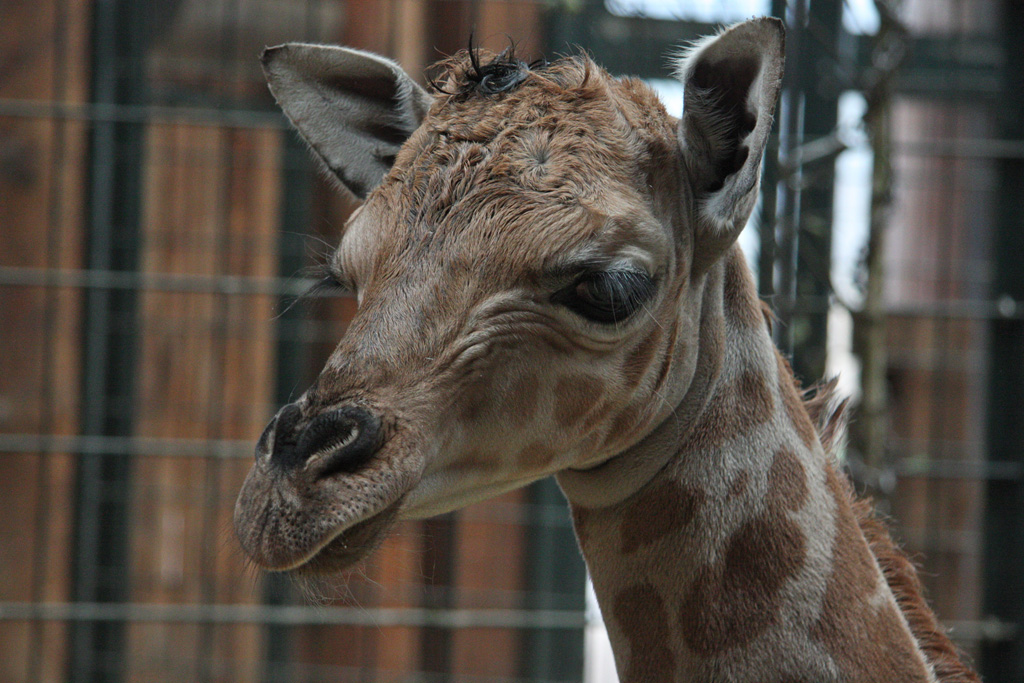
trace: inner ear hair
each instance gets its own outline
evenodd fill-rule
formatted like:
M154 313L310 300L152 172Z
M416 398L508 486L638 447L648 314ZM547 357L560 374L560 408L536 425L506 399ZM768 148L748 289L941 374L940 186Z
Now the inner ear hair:
M684 109L678 132L690 189L695 201L697 226L694 261L695 267L706 267L715 261L736 238L748 219L756 202L761 162L768 139L781 84L784 54L784 25L777 19L763 18L736 25L715 36L700 41L683 55L677 72L684 85Z
M686 90L686 100L695 130L705 149L697 157L708 164L701 174L704 192L714 192L723 188L725 178L741 169L749 156L749 148L742 142L756 127L757 113L749 108L748 95L760 69L760 61L752 57L737 61L732 70L724 71L715 70L707 62L699 62L695 67Z

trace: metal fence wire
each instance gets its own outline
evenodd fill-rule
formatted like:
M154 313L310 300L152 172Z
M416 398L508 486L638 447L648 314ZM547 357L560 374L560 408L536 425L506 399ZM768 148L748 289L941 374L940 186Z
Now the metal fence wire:
M304 587L248 568L231 534L231 513L257 437L274 410L307 387L342 334L356 304L345 295L292 303L306 284L301 272L330 250L354 204L323 179L269 97L256 58L263 46L289 41L343 43L393 56L412 74L465 45L472 31L484 46L501 49L511 35L521 54L553 54L582 46L614 73L635 73L670 91L666 52L714 28L705 3L496 0L10 0L0 3L0 657L0 681L578 681L584 679L585 576L564 503L551 480L434 520L403 523L361 570ZM762 0L760 10L785 18L790 27L785 95L766 165L760 208L746 238L762 295L779 313L778 339L806 383L837 367L865 406L845 455L855 477L894 517L894 532L919 563L932 602L991 683L1024 681L1024 497L1022 493L1024 388L1024 218L1018 200L1024 193L1024 9L1012 0Z

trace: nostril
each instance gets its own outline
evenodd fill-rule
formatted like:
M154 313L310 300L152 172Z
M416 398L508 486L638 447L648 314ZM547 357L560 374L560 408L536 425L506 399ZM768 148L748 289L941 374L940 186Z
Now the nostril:
M281 408L267 426L260 437L256 449L256 458L269 457L272 461L282 464L287 464L292 461L296 442L298 436L296 427L301 419L302 411L296 404L292 403Z
M296 445L296 454L302 461L316 465L320 476L341 472L353 473L366 463L379 447L380 425L379 420L369 412L361 408L350 406L323 414L314 419L303 432Z
M294 447L298 436L298 431L296 427L302 417L302 410L297 404L292 403L283 407L279 412L276 418L276 424L274 432L275 444L275 450L282 448L290 449Z
M358 438L361 432L360 426L357 421L345 415L331 414L318 416L306 429L299 442L299 451L307 461L346 447Z
M267 425L258 440L255 451L256 459L269 456L273 445L273 437L277 421L276 415Z

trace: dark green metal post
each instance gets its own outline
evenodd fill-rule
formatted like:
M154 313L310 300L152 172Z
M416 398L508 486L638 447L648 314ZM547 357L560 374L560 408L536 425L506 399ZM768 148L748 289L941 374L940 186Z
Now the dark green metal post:
M307 150L295 134L286 133L283 142L281 229L278 241L278 273L280 277L291 278L305 265L306 235L311 212L312 176ZM285 296L278 301L276 357L274 401L276 406L281 406L297 397L293 394L302 387L308 361L307 347L301 340L301 329L307 313L302 306L295 306L291 297ZM264 682L290 680L287 668L291 658L292 646L291 627L269 624L265 627ZM293 599L291 583L287 577L278 573L267 573L263 585L263 601L270 605L289 605Z
M774 302L777 250L777 234L778 218L777 214L780 173L780 138L777 125L773 127L765 157L761 186L761 202L759 219L758 283L758 294L768 302ZM786 0L772 0L771 16L784 18L787 4ZM774 113L778 118L778 110Z
M812 166L805 163L804 149L833 134L836 125L838 100L836 47L839 43L842 7L840 0L799 0L787 10L787 70L779 122L781 171L777 217L777 312L779 323L775 330L776 342L784 352L792 354L795 374L803 381L816 381L824 373L831 257L832 205L834 186L834 157L830 155Z
M81 454L77 473L73 597L76 602L125 602L129 599L128 525L130 457L123 454ZM138 266L143 144L143 129L138 123L95 121L90 135L90 171L88 181L87 265L90 270L135 271ZM86 293L83 331L82 434L90 436L132 436L135 380L137 293L131 290L88 289ZM147 20L148 1L107 0L94 3L92 98L96 104L141 104L146 102L146 85L143 71L151 24ZM71 626L68 666L68 681L116 681L123 678L124 623L81 621Z
M790 321L794 372L805 384L817 381L824 374L827 339L828 300L830 289L835 156L828 155L818 162L800 168L799 217L797 224L796 267L794 311ZM833 136L837 123L839 87L836 48L840 43L842 0L814 0L809 7L807 28L802 30L803 52L795 56L803 62L796 83L802 103L802 143L806 145Z
M1024 679L1024 510L1024 482L1017 479L988 480L985 538L985 581L984 614L1016 626L1011 639L982 644L980 665L986 683L1015 683ZM992 323L989 407L989 460L1002 463L1024 463L1024 403L1021 399L1021 389L1024 385L1024 322L1019 319L996 320ZM996 194L996 230L993 248L995 271L991 299L1010 297L1016 302L1024 301L1024 270L1020 265L1020 255L1024 253L1024 213L1021 209L1021 199L1024 195L1024 159L1008 158L998 161L999 190ZM1003 100L996 108L999 132L1006 139L1019 139L1024 127L1024 5L1016 0L1004 0L1002 21L1004 70Z
M528 491L530 506L526 557L527 609L585 611L585 595L586 569L578 549L565 499L552 477L532 485ZM583 631L567 629L532 629L524 634L522 677L529 680L565 681L581 679L583 670Z

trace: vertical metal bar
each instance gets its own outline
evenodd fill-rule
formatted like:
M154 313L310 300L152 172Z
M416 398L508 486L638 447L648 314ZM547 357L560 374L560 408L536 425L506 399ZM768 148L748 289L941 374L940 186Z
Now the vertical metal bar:
M759 249L758 254L758 291L761 298L770 302L776 297L775 282L777 252L776 233L778 225L777 217L779 184L779 136L774 132L769 141L768 148L764 162L761 189L761 201L758 224Z
M761 205L759 223L758 288L760 296L767 301L773 301L776 295L776 265L777 257L778 203L779 192L781 143L778 126L774 126L764 163L761 191ZM787 0L772 0L771 16L786 19Z
M951 362L955 353L964 353L962 349L954 352L949 349L949 342L955 342L964 321L954 321L946 317L931 320L927 349L933 349L931 366L928 370L927 443L925 458L930 461L944 456L936 452L957 437L953 427L959 420L947 414L954 400L943 389L955 385L951 376L958 371ZM955 480L941 480L930 478L925 480L920 505L925 510L922 549L928 551L932 571L948 575L957 571L957 563L950 563L950 556L961 552L943 545L942 539L954 524L953 519L958 516L953 510L943 510L950 504ZM966 246L955 244L960 238L956 231L947 229L939 232L936 239L940 246L936 271L938 275L931 294L936 301L950 301L962 296L964 283L957 275L955 262ZM957 160L933 159L930 165L942 171L937 184L941 195L950 201L949 213L954 216L963 206L963 172ZM938 136L944 139L955 139L961 134L963 114L956 100L947 100L938 117L941 128ZM954 27L963 8L952 2L947 5L946 19ZM957 507L966 512L971 507L965 495ZM959 42L961 35L959 31L946 38L952 44ZM945 97L956 94L955 84L943 92ZM938 598L945 597L931 591Z
M283 186L279 241L278 272L281 277L293 276L303 266L305 245L304 236L309 223L312 180L310 176L306 149L293 133L286 133L282 147ZM305 376L305 369L308 362L308 350L301 340L302 336L298 332L305 312L298 306L290 306L290 301L282 297L277 305L283 312L276 318L277 324L275 403L280 405L292 400L296 389ZM287 668L292 650L292 629L287 626L272 624L265 627L265 645L263 681L289 681ZM292 594L291 585L285 576L274 573L266 575L263 586L263 602L270 605L284 605L290 602Z
M127 489L129 466L127 458L116 455L83 455L79 457L74 567L74 598L81 601L117 601L127 599ZM137 263L142 139L138 126L99 120L92 127L90 154L88 268L107 270L134 270ZM122 321L136 315L136 292L130 291L91 290L87 293L83 343L82 430L85 435L130 435L135 347L133 328ZM124 0L97 0L94 10L93 102L105 104L137 103L143 100L142 55L145 5ZM104 681L120 679L124 626L117 623L77 623L72 630L68 677L72 681ZM103 652L104 669L100 669L97 654Z
M455 565L457 552L456 537L457 512L423 521L423 527L425 538L423 559L424 571L422 588L423 596L422 607L435 610L450 610L453 606L452 597L454 589ZM420 657L421 670L439 683L447 683L452 680L452 630L442 626L427 626L422 629Z
M783 170L778 197L776 230L777 264L776 313L778 320L774 333L776 343L785 354L791 355L793 350L793 313L796 295L796 279L800 206L799 202L800 168L795 165L794 152L801 142L803 100L801 89L808 56L803 54L807 17L807 0L794 0L786 7L787 41L787 61L780 107L779 134L779 160Z
M981 672L988 683L1009 683L1024 680L1024 585L1020 578L1024 573L1024 485L1019 481L988 481L986 492L988 504L985 518L984 613L1016 625L1011 638L1001 642L983 643L981 650ZM988 436L990 460L1024 463L1024 404L1021 394L1024 381L1024 322L1008 319L992 322ZM1024 301L1024 270L1020 266L1020 255L1024 253L1024 216L1019 201L1024 194L1024 160L1004 159L997 163L999 186L995 196L997 226L993 247L995 269L991 298L1010 297L1012 301ZM1019 136L1024 126L1024 22L1024 5L1016 0L1003 0L1000 21L1004 64L1003 98L996 110L998 130L1006 136Z
M548 478L531 486L527 493L531 511L527 519L525 564L526 572L527 608L559 610L574 609L584 612L585 605L586 568L578 549L565 499L553 478ZM583 675L584 633L582 629L532 629L522 634L523 649L521 677L528 680L568 681L581 679ZM565 523L560 524L549 518L550 511L560 509Z
M201 514L200 599L201 604L213 604L217 599L217 591L220 578L217 574L217 558L216 519L220 496L223 462L221 458L205 458L203 509ZM222 438L224 427L225 376L231 295L223 292L215 294L215 311L211 332L211 376L207 394L207 412L208 434L214 438ZM217 192L218 209L214 261L217 274L229 274L229 226L233 196L234 142L235 132L227 127L218 130L219 160L218 172L220 182ZM232 106L234 92L239 76L231 66L238 49L237 28L241 22L239 0L226 0L221 25L221 50L217 63L223 90L218 96L220 110L225 110ZM214 679L212 670L218 627L210 621L199 625L197 632L196 680L205 682Z
M803 180L798 196L799 218L793 225L796 243L795 275L791 288L794 304L802 311L793 313L790 323L794 373L806 383L817 381L825 372L828 315L827 302L831 292L830 278L835 167L834 158L830 156L817 162L812 171L801 170L800 176ZM828 57L840 43L842 0L813 0L809 7L806 30L801 29L803 45L798 57L802 63L798 70L797 83L803 102L802 141L817 140L833 134L837 125L839 63Z
M892 105L893 91L902 61L907 38L906 29L894 14L882 15L878 33L872 40L872 54L877 56L871 85L865 94L868 104L865 119L873 155L870 217L865 270L867 281L863 304L855 325L854 348L861 361L861 399L858 409L859 419L852 423L850 433L851 450L858 454L867 467L874 470L888 466L886 452L889 407L888 366L888 312L885 297L887 239L893 198L892 135ZM888 492L874 491L883 498Z

